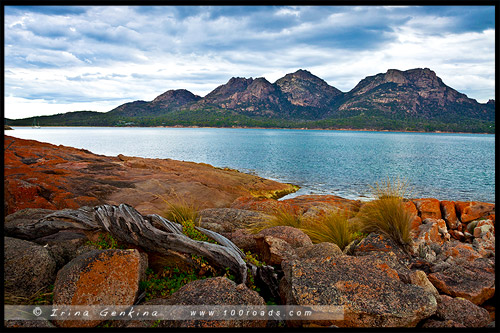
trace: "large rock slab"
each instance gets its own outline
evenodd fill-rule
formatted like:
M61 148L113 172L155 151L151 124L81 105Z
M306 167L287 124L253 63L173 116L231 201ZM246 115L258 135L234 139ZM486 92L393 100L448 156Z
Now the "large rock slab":
M207 164L177 161L168 159L151 159L122 156L112 157L94 154L85 150L4 136L4 172L5 216L25 208L40 208L56 210L66 208L76 209L82 206L94 206L100 204L116 204L127 203L144 214L160 213L167 208L164 200L173 201L180 197L185 198L201 208L216 207L228 207L236 198L254 193L270 197L282 195L296 191L297 187L262 178L233 170L216 168Z
M4 320L4 327L7 328L24 328L28 329L39 328L57 328L50 321L46 320L36 319L38 320Z
M428 319L422 326L422 328L464 328L467 327L453 320L449 320L441 321L443 320Z
M258 198L251 196L240 197L231 204L231 208L260 211L271 215L278 210L283 209L290 210L309 218L314 218L321 214L342 209L357 212L362 204L360 201L347 199L333 195L303 195L292 198L281 200L280 201L268 198Z
M285 241L285 240L271 236L258 236L255 237L257 249L257 253L259 254L259 258L267 265L280 265L283 260L291 257L295 255L295 252L290 244Z
M301 259L307 259L319 257L333 257L342 255L343 253L342 251L336 244L328 242L323 242L316 244L302 247L295 250L296 256Z
M293 207L298 207L305 217L313 218L319 215L338 210L339 209L357 212L362 204L360 200L352 200L333 195L303 195L288 199L281 200L283 204L287 204Z
M143 278L147 264L147 257L136 250L94 250L79 256L71 261L58 272L54 287L54 305L121 305L130 306L135 302L139 288L139 282ZM100 320L61 320L55 322L58 327L93 327L99 324Z
M375 252L394 252L398 257L403 258L409 257L400 246L390 238L390 237L375 233L371 233L361 240L353 250L353 255L359 256L371 254Z
M436 298L431 293L416 285L403 283L399 278L398 272L390 267L385 261L378 259L371 255L359 256L347 256L343 255L334 257L320 257L304 260L294 260L287 262L283 262L285 283L280 283L280 294L286 298L286 304L309 305L335 305L344 307L344 319L325 322L322 325L334 325L340 327L414 327L422 320L434 314L437 308Z
M411 223L411 230L416 230L422 222L422 218L418 215L418 210L416 207L415 203L414 203L410 200L404 200L403 202L403 206L408 212L414 216L414 217Z
M309 236L299 229L288 226L274 226L276 227L267 228L260 231L256 236L270 236L281 239L285 241L293 248L299 248L305 246L309 246L313 244Z
M494 214L495 210L495 204L482 202L466 202L459 201L455 202L456 210L460 219L464 224L490 214Z
M10 237L4 237L4 283L5 293L19 297L28 298L32 296L37 292L53 283L56 277L56 262L46 248L35 243Z
M447 242L443 245L441 249L442 251L439 255L439 259L446 261L451 257L455 263L469 262L473 262L474 260L482 257L480 253L470 244L461 242L456 240L451 240L453 241Z
M55 234L35 239L34 242L47 248L54 259L55 258L57 270L61 269L65 265L79 255L78 250L85 246L89 240L83 232L79 231L64 230Z
M247 195L236 198L231 204L229 208L237 209L257 211L262 212L269 215L273 215L277 210L282 209L291 209L291 206L287 204L283 204L283 201L279 201L274 199L258 197Z
M461 297L466 299L477 305L481 304L495 295L495 274L494 263L491 259L480 258L469 262L463 262L440 266L442 270L433 272L427 276L432 283L440 292L453 297Z
M220 233L225 232L233 232L239 229L251 227L254 224L261 223L272 218L272 216L261 212L248 210L227 208L210 208L199 211L199 215L201 219L201 227Z
M255 235L251 233L248 229L237 229L236 231L229 233L220 233L224 236L230 240L238 247L245 252L249 251L253 253L257 251L257 246L255 238Z
M169 305L266 305L265 301L260 295L243 284L238 285L232 281L224 277L215 277L191 282L181 288L162 304ZM246 327L266 327L267 320L186 320L184 321L162 321L157 327L201 327L205 328L212 327L231 327L235 328Z
M452 320L465 326L471 328L486 327L490 321L490 317L487 310L478 306L467 300L462 298L454 298L444 295L442 295L437 309L436 316L442 320L446 321L448 320Z
M415 204L419 212L421 218L423 222L426 218L438 219L442 219L441 209L439 200L432 198L423 198L419 199L414 199L412 200Z

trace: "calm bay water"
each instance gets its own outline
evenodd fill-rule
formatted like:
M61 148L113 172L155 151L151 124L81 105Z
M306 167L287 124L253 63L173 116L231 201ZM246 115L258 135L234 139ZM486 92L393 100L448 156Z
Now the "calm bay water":
M165 158L206 163L219 167L227 167L283 182L299 185L301 189L291 196L306 194L333 194L352 199L367 199L371 197L370 188L375 182L398 177L408 181L412 189L412 197L433 197L443 200L469 200L495 202L495 135L470 134L417 133L260 129L173 128L98 128L64 127L34 129L15 126L13 131L6 131L5 135L87 149L94 153L111 156L120 154L151 158Z

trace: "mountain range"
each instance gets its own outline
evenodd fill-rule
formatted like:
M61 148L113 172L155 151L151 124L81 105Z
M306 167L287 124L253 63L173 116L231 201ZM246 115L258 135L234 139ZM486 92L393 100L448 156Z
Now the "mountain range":
M135 101L123 104L106 113L86 111L73 112L51 116L38 117L41 126L54 125L112 126L123 125L156 126L160 125L203 126L229 127L234 126L267 127L346 128L357 128L403 130L440 130L474 132L494 132L495 102L479 103L445 84L432 70L419 68L404 71L390 69L385 73L369 76L362 80L349 92L343 92L306 70L300 69L283 77L272 83L262 77L254 78L233 77L225 84L219 86L204 97L198 96L185 89L169 90L150 101ZM30 125L33 117L19 120L6 119L6 125Z

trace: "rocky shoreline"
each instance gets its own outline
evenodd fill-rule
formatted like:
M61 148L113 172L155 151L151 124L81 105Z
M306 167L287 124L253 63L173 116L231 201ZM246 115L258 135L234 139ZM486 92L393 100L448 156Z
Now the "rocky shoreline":
M414 213L411 229L412 245L408 252L388 237L374 232L354 241L343 250L333 243L314 243L302 230L288 226L274 226L253 234L249 229L256 223L268 220L277 210L285 208L311 218L339 208L356 213L365 203L329 195L306 195L277 201L279 197L295 191L296 187L229 170L196 163L119 156L111 157L96 155L84 150L4 136L4 200L5 304L132 305L317 305L340 306L343 310L342 318L327 320L191 320L179 321L157 320L53 320L8 320L3 323L8 327L380 327L414 327L423 329L441 327L495 327L495 204L480 202L440 201L433 198L405 199L406 209ZM179 232L183 226L162 219L166 202L184 197L197 206L202 221L196 229L217 242L193 240ZM49 296L45 300L33 303L40 291ZM185 279L174 287L167 284L180 277ZM166 285L157 286L151 283L162 280Z

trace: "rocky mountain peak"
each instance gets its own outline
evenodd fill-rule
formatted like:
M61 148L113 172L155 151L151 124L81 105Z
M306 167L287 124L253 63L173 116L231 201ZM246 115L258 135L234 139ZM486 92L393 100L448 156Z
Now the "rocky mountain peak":
M259 77L261 78L256 78L247 88L247 90L254 93L273 92L276 90L276 87L263 77Z
M392 82L400 84L404 84L409 82L408 81L403 72L399 70L395 69L390 69L385 73L384 78L386 82Z
M414 86L425 90L430 89L449 89L436 74L435 72L427 68L417 68L404 71L394 69L390 69L385 73L378 74L373 76L369 76L359 82L357 86L352 89L349 93L355 95L359 95L367 93L367 92L387 83L394 83L400 86Z
M369 117L389 117L393 119L417 119L434 120L450 123L459 119L473 118L493 122L495 114L495 100L484 103L480 103L449 87L430 68L416 68L408 70L389 69L385 72L364 78L347 94L329 85L326 81L306 70L299 69L292 73L287 74L273 83L262 77L253 78L233 77L202 98L184 89L170 90L160 95L151 102L138 101L124 104L112 110L109 114L131 117L157 116L177 110L218 110L228 110L233 114L237 113L251 117L264 117L280 119L299 119L314 120L334 118Z
M241 77L232 77L227 83L218 87L211 92L207 95L206 95L204 99L209 102L216 100L229 98L237 92L241 92L247 89L247 88L253 81L252 77L248 79Z
M288 75L296 77L305 78L312 78L310 77L316 78L310 71L302 69L298 69L297 71L293 73L287 74Z
M170 90L156 97L152 102L152 104L171 105L181 106L192 102L198 101L201 97L196 95L185 89L180 89L176 90Z
M342 92L336 88L331 86L325 81L306 70L299 69L298 71L286 75L282 78L277 80L275 83L287 98L291 104L299 106L312 107L320 107L326 105L330 105L336 97L342 95Z
M407 77L409 81L419 87L426 88L442 88L447 87L442 81L436 74L435 72L427 68L415 68L417 69L412 69L405 72L405 77Z

